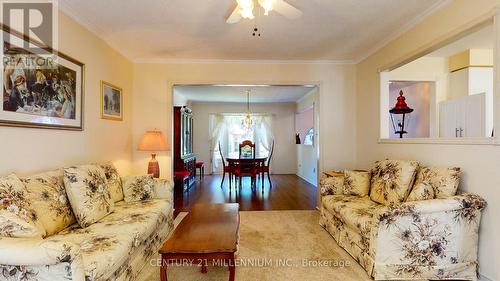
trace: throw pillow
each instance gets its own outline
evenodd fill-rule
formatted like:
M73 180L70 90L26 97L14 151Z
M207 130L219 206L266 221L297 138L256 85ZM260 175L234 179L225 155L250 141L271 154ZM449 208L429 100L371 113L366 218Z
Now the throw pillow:
M417 184L416 183L406 200L406 202L414 201L418 201L434 199L434 190L431 185L425 182L421 182Z
M419 164L415 161L391 160L386 160L382 161L377 161L374 168L372 169L371 186L370 197L372 201L385 205L404 202L408 195L413 184Z
M75 223L76 220L72 211L71 206L67 197L63 179L63 169L56 170L23 178L20 180L25 184L27 191L27 195L31 203L33 208L39 215L39 220L46 232L47 237L48 236L55 234Z
M96 222L113 211L114 203L106 184L106 177L103 170L97 165L83 165L81 166L75 166L64 169L64 181L67 194L76 218L80 226L84 228Z
M459 186L461 170L457 167L422 167L417 174L416 180L416 184L422 182L426 182L430 184L434 190L435 197L439 199L450 197L455 195Z
M107 162L105 163L100 165L104 172L107 180L107 187L110 191L113 202L117 202L123 200L124 198L122 184L121 179L116 168L115 167L112 162Z
M320 191L322 196L333 195L337 195L342 194L343 190L344 180L344 174L342 173L338 173L334 175L336 176L332 176L324 175L320 180Z
M346 195L365 196L369 195L371 174L367 171L357 170L344 170L344 180L343 193Z
M26 188L16 175L12 174L5 177L0 177L0 236L4 237L25 238L41 238L46 234L43 227L38 220L39 214L33 209L30 201L28 200Z
M142 175L140 176L130 176L123 178L123 187L124 197L126 202L130 202L146 200L154 199L156 196L154 188L154 184L153 175Z
M153 182L154 182L154 190L155 198L160 199L169 199L169 200L173 199L172 196L173 185L171 181L166 179L161 179L155 178Z

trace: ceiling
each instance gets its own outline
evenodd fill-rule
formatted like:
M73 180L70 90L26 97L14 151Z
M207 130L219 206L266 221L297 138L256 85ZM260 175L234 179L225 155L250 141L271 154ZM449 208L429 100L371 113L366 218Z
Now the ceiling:
M243 20L239 23L230 25L225 23L225 19L235 7L236 0L105 0L66 0L58 2L61 10L98 35L120 52L134 61L145 60L172 59L209 60L320 60L355 61L366 56L377 47L381 47L389 40L439 7L451 1L444 0L286 0L291 4L304 12L300 19L290 20L273 11L267 16L262 16L257 19L263 36L257 38L250 35L256 21Z
M177 95L179 95L189 101L196 102L214 102L237 103L246 103L247 99L246 91L250 89L250 103L276 103L295 102L314 89L315 86L270 86L266 85L254 86L225 86L221 85L217 86L209 85L195 85L191 86L174 86L174 100Z
M389 92L398 91L404 88L412 86L416 84L425 83L429 83L431 82L421 81L390 81L389 84Z
M467 35L427 55L429 57L447 57L451 56L468 49L493 49L495 40L493 24L488 24L482 27Z

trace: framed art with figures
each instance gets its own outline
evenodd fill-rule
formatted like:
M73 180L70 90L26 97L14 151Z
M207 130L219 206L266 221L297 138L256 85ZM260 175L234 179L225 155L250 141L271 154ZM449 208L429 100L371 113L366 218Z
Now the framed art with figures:
M0 125L9 126L72 130L83 130L84 78L84 64L68 56L47 47L40 47L41 52L34 52L26 46L38 46L37 42L5 26L1 26L2 32L2 69L1 82L3 89L0 99Z
M101 118L106 119L119 121L123 121L123 92L121 88L104 81L101 81Z

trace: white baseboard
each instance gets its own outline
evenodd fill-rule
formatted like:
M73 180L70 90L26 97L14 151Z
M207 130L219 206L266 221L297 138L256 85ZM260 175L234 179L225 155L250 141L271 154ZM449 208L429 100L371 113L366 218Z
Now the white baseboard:
M302 179L306 181L312 185L317 186L317 184L312 182L308 179L305 177L297 173L296 175Z
M298 172L295 170L274 170L274 168L271 172L271 174L284 175L295 174Z
M478 281L493 281L493 279L491 279L483 275L480 275Z

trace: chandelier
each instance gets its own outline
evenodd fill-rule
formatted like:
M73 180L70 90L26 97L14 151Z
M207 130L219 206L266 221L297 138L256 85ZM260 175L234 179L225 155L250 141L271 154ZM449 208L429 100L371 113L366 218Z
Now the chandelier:
M242 121L242 127L247 131L249 131L253 125L253 121L251 117L250 108L250 104L249 100L250 90L248 90L246 91L247 97L247 110L245 116L245 117Z

